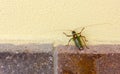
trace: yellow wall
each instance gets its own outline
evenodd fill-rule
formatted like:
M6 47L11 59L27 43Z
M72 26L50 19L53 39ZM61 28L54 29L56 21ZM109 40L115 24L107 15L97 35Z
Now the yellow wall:
M73 30L73 29L89 25L90 24L102 24L100 25L96 25L89 27L84 30L83 35L87 35L86 36L89 41L89 44L102 44L111 43L116 44L120 43L120 0L0 0L0 42L3 43L40 43L44 42L47 43L49 42L59 44L67 43L67 42L69 38L66 38L62 33L63 31L66 32L66 30ZM103 26L103 23L111 23L109 24L104 24Z

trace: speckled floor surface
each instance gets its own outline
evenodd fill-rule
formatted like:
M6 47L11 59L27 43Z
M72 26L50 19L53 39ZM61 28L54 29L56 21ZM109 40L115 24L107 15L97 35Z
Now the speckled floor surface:
M36 44L20 45L4 44L0 44L0 74L119 74L120 72L120 45L103 45L89 46L89 49L85 49L81 51L76 47L74 46L65 46L61 45L54 48L53 45L49 44L41 44L43 45Z
M73 46L61 46L57 47L58 51L58 74L119 74L120 72L120 46L118 45L98 45L96 46L89 46L89 49L85 49L81 51L77 48Z

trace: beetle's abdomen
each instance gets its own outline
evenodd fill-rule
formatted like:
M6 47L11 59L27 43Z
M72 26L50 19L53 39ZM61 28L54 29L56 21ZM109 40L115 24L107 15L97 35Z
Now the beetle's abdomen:
M75 38L74 41L75 45L80 49L83 48L82 44L79 38Z

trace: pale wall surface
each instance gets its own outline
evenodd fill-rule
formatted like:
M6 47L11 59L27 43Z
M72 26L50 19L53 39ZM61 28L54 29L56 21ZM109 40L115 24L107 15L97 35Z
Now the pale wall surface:
M109 43L116 44L120 43L120 20L119 22L120 16L120 0L73 0L0 0L0 42L3 43L19 43L17 44L24 43L46 43L63 44L67 43L68 39L62 33L63 31L66 32L65 30L73 30L73 29L89 25L90 24L101 24L99 25L95 25L87 27L86 28L84 31L83 35L85 35L89 41L89 44L105 44ZM111 23L109 24L102 24L104 23Z

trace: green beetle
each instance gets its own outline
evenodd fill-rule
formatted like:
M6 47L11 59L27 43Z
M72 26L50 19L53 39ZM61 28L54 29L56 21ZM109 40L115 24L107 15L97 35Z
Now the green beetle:
M79 49L79 50L83 50L85 45L86 48L88 48L86 44L87 40L86 41L86 37L81 35L82 32L85 28L83 27L81 31L81 32L77 33L75 32L77 31L72 31L72 35L67 35L67 34L63 32L63 34L64 34L68 37L72 37L68 42L68 46L70 42L72 40L73 40L75 44Z

